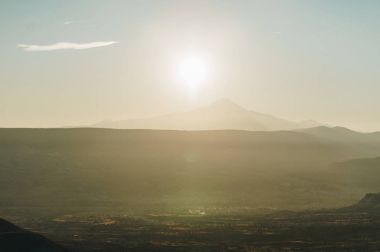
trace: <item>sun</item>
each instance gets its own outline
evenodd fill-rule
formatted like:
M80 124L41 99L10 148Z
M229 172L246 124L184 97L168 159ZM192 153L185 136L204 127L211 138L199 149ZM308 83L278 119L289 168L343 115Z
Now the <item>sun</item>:
M190 88L193 89L198 87L205 82L208 76L209 71L207 62L203 59L199 57L194 56L190 56L183 59L178 65L178 76L180 80Z

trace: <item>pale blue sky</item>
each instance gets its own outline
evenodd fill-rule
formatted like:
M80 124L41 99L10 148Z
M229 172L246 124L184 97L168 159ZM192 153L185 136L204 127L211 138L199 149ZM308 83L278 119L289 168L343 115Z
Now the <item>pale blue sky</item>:
M347 0L305 1L297 0L259 1L182 1L140 0L130 1L80 0L52 1L11 1L1 0L0 5L0 127L37 127L88 124L105 119L118 119L156 115L189 108L209 103L224 96L250 109L294 120L312 119L332 124L346 126L359 130L380 130L380 17L380 1L351 1ZM210 76L194 97L189 98L188 91L177 77L175 69L182 58L195 53L206 59L210 67ZM26 51L19 44L44 46L62 42L81 44L113 41L118 43L80 50Z

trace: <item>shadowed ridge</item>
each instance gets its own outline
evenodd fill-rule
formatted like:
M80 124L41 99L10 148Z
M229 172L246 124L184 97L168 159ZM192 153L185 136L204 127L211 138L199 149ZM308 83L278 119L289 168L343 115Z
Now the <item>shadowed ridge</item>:
M4 233L15 232L22 232L23 230L15 225L5 220L0 218L0 234Z
M377 213L380 209L380 192L376 193L368 193L360 200L356 203L352 205L342 209L340 209L344 211L355 212L357 211L362 212L367 212L372 213L370 212L375 212Z
M67 250L58 245L39 234L34 233L23 229L5 220L0 218L0 251L3 252L63 252L67 252Z

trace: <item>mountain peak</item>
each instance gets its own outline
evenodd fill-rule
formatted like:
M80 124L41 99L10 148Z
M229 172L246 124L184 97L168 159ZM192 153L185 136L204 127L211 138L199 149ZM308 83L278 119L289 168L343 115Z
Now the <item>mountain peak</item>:
M238 111L247 110L236 103L226 98L222 98L222 99L217 100L210 105L210 107L215 108L222 110L226 110L229 111L233 110Z

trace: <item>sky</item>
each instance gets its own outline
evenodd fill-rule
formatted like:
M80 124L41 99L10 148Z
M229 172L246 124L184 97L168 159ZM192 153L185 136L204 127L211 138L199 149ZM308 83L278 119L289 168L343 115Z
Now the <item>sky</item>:
M211 103L221 98L228 98L246 108L292 120L312 119L332 125L339 125L362 131L380 131L380 1L358 0L277 0L247 1L231 0L149 0L120 1L108 0L33 0L0 0L0 127L52 127L89 124L108 119L139 118L186 110ZM198 57L207 67L207 76L193 91L185 80L178 77L178 66L189 57Z

